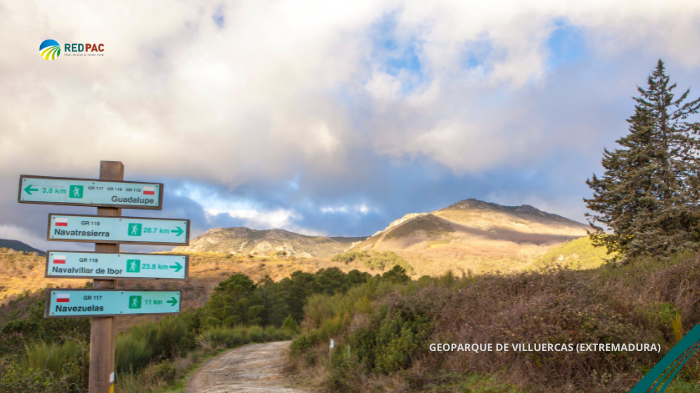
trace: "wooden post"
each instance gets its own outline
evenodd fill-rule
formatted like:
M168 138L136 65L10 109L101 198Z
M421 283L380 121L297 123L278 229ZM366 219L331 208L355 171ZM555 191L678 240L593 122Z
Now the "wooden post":
M114 387L115 332L114 317L92 317L91 322L90 353L89 378L89 393L113 393ZM113 161L100 161L100 180L122 181L124 177L124 167L121 162ZM93 289L115 289L115 280L93 279ZM109 244L95 243L95 252L119 252L119 244ZM104 216L121 216L121 208L97 208L97 215Z

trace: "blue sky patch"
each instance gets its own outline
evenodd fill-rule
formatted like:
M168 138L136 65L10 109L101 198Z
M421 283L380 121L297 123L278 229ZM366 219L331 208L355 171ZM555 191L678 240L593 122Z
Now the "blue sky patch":
M381 69L388 74L395 77L404 75L401 91L402 95L407 95L414 91L426 82L427 78L424 72L424 65L421 61L420 55L421 49L421 42L416 36L404 37L399 35L397 16L395 12L384 15L370 30L372 41L371 63L379 64Z
M216 8L216 10L212 16L212 18L215 24L222 30L225 26L225 16L223 8L225 8L221 5Z
M583 36L583 30L562 20L557 20L555 29L550 35L547 41L546 45L549 56L547 62L548 68L554 68L573 63L581 59L586 55L585 40Z

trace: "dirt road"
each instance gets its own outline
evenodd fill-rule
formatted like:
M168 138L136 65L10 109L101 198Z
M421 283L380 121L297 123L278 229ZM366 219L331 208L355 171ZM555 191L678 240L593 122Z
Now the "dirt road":
M293 384L286 371L287 364L286 353L291 341L258 344L251 344L228 351L207 362L194 374L187 387L187 393L241 393L245 392L266 393L280 392L285 393L306 393L310 391L291 387Z

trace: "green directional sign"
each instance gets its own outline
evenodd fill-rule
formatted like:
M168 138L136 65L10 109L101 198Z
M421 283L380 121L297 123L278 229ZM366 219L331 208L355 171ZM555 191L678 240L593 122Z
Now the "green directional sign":
M47 237L48 241L63 241L101 243L127 243L170 245L189 245L189 233L190 223L188 219L168 219L125 217L114 217L87 215L50 214Z
M145 209L162 210L163 184L159 183L101 181L99 180L22 175L20 176L18 202L23 203L76 205L81 206L112 207L135 209Z
M45 317L50 318L73 317L108 316L143 314L176 314L180 312L181 304L181 291L149 291L127 290L100 290L78 289L46 289L46 296Z
M64 251L48 251L46 258L46 270L45 277L50 278L81 278L104 279L164 279L187 280L188 276L189 257L185 255L156 254L118 253L82 252Z

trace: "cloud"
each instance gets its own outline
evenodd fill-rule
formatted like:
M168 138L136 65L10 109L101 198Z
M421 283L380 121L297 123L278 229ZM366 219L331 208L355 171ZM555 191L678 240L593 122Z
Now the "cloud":
M186 194L169 194L172 208L156 214L186 214L195 216L199 231L215 225L281 226L311 233L346 234L372 233L403 213L442 207L461 199L479 196L516 204L534 201L581 219L585 177L599 168L600 153L625 131L635 85L642 84L657 58L664 58L679 86L696 85L699 79L700 3L693 1L592 1L575 3L556 1L373 1L333 2L321 1L248 1L211 2L3 2L0 9L0 29L5 45L0 65L0 166L0 213L9 225L39 231L46 209L15 208L16 177L21 173L94 178L100 159L123 160L129 180L169 179L168 187L189 183L216 190L218 201ZM105 43L102 57L61 57L51 62L38 57L38 45L47 37L64 43ZM539 175L536 187L518 179L525 172ZM357 215L356 206L366 206L369 210Z

